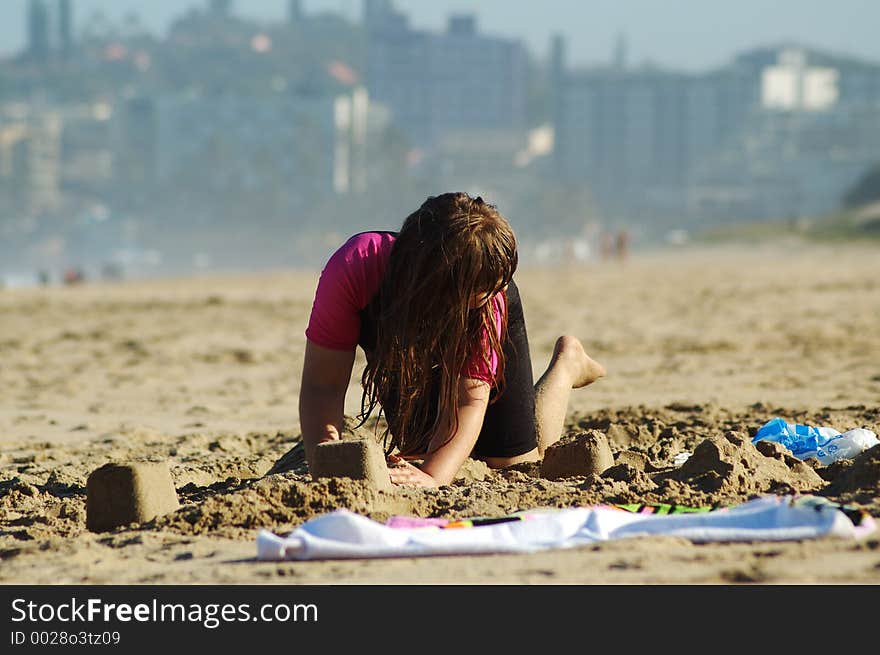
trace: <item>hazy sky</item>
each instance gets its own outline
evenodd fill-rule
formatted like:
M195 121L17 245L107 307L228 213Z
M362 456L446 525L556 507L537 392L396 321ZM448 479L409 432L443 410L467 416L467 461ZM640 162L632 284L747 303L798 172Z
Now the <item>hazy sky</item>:
M398 7L408 14L416 27L440 30L450 12L468 11L477 13L481 31L489 34L522 37L535 55L544 56L552 33L562 33L569 38L570 61L575 64L608 61L617 34L627 35L630 62L638 64L648 59L666 67L687 70L702 70L723 64L738 52L757 45L793 41L880 62L880 38L876 35L880 19L880 0L395 0ZM207 0L74 0L77 29L98 8L114 19L134 9L150 29L161 35L172 18L190 7L207 5ZM25 40L25 16L28 0L0 0L0 53L7 54L20 50ZM283 18L287 0L234 0L238 12L260 20ZM361 0L303 0L305 12L336 10L354 19L360 15Z

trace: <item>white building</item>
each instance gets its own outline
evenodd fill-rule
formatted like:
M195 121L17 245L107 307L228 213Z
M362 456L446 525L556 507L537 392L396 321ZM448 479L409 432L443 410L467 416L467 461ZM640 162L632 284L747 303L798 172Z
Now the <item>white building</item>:
M838 101L839 97L838 81L840 72L835 68L824 66L808 66L807 61L807 54L802 50L790 48L780 51L778 65L766 67L762 73L762 108L769 109L815 111L831 109Z

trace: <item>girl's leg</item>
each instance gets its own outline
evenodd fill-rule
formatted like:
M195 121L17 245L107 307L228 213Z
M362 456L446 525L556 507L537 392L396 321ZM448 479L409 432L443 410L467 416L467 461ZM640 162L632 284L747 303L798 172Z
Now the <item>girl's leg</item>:
M545 448L561 438L571 389L588 385L605 374L605 368L587 356L579 340L571 335L558 338L549 366L538 382L534 384L526 329L520 296L516 284L512 281L508 288L508 339L503 346L506 365L504 394L488 407L482 430L472 456L482 459L493 469L542 458Z
M575 336L563 335L557 340L552 357L547 369L534 387L534 421L537 445L529 451L515 456L480 456L491 468L501 468L523 462L537 461L543 458L546 449L561 438L571 390L589 385L606 374L604 367L590 358L585 352L581 343Z
M605 368L587 355L581 343L575 336L563 335L557 340L549 366L535 386L535 408L538 442L537 448L539 456L543 457L544 450L561 438L571 390L584 387L604 376L606 372Z
M522 304L515 281L511 281L506 292L508 308L508 336L502 345L505 362L505 391L499 396L493 391L484 419L480 435L471 456L484 460L492 467L496 461L525 461L520 458L536 449L538 442L535 418L534 380Z

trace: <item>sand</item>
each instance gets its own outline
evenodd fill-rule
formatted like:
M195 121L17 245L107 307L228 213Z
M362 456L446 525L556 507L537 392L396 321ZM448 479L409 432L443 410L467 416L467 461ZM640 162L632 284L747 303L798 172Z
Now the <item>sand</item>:
M750 440L759 426L776 416L813 425L880 430L880 260L876 247L777 245L635 253L628 262L597 262L557 269L522 269L518 274L536 375L547 365L557 335L574 333L608 370L607 377L572 395L565 436L604 434L615 462L600 474L545 480L537 463L498 473L470 460L452 485L439 489L378 489L364 481L336 478L312 480L295 455L268 473L298 442L297 397L307 321L317 274L288 272L1 291L0 300L0 583L91 583L527 584L880 583L880 532L861 542L827 539L780 543L694 544L680 538L640 538L541 554L387 560L267 563L254 561L257 529L268 528L282 534L311 517L342 506L381 520L395 514L453 517L497 515L535 507L562 507L609 502L660 502L729 505L766 493L813 493L860 506L880 518L880 446L828 468L798 460L774 446L756 448ZM169 466L181 507L168 515L100 534L86 530L86 479L102 464L160 460ZM358 355L346 410L357 413L362 357ZM686 464L676 467L675 456L693 452Z

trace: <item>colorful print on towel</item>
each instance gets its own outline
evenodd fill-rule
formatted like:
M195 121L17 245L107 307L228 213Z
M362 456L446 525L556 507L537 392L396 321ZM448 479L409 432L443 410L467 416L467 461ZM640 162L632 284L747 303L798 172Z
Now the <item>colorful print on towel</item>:
M557 508L539 508L497 517L477 517L457 519L412 517L406 516L392 516L385 522L386 526L394 528L427 528L454 529L475 527L527 520L541 514L557 511ZM614 509L636 514L665 516L723 511L733 506L720 504L692 506L670 503L629 503L627 504L602 504L597 507ZM858 529L861 525L873 530L873 519L867 511L855 505L836 503L825 498L811 495L794 496L788 498L791 506L812 507L817 511L825 511L835 509L842 511Z
M539 514L556 511L556 508L540 508L497 517L476 517L464 519L429 518L401 516L392 516L385 523L386 527L399 528L417 528L430 527L444 529L451 529L475 527L518 521L527 520ZM615 509L632 513L643 514L670 515L679 514L700 513L723 509L720 505L694 507L683 505L659 503L649 504L643 503L637 504L603 504L598 507Z

